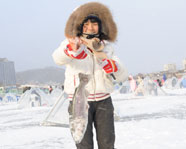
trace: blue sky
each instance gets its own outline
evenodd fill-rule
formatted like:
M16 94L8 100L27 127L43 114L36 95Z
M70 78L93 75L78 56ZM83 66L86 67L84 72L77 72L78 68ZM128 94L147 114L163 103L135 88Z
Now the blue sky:
M118 36L117 41L113 46L115 47L116 53L131 74L153 72L159 71L163 70L163 64L175 63L178 69L182 69L182 61L186 56L186 0L114 0L101 0L98 2L101 2L109 7L118 26ZM64 30L66 22L73 9L80 5L91 1L89 0L72 0L68 1L56 0L14 0L16 1L8 0L0 1L0 58L5 57L15 62L15 67L16 71L20 71L37 68L41 68L49 66L56 66L51 57L52 53L59 45L62 40L64 40Z

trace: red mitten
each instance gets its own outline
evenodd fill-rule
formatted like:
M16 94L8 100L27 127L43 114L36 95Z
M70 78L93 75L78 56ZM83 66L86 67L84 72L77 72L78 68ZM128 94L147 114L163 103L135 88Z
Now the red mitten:
M117 72L118 70L116 63L117 62L111 59L103 59L101 65L105 72L108 73Z
M86 58L87 55L86 50L86 46L82 44L80 46L77 50L78 51L73 51L73 50L70 45L71 44L68 44L66 49L64 51L66 54L67 55L72 58L78 59L82 59Z

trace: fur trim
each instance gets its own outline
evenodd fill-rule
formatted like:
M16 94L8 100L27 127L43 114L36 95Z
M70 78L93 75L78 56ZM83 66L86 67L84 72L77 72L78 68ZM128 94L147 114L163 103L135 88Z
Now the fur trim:
M90 2L83 5L82 5L75 10L73 12L70 16L66 24L65 31L65 36L68 38L76 37L79 32L80 34L80 28L81 24L86 17L91 14L98 16L102 22L102 31L107 37L108 35L108 41L113 42L116 40L117 34L117 27L114 21L111 13L109 9L104 5L100 3L96 2Z

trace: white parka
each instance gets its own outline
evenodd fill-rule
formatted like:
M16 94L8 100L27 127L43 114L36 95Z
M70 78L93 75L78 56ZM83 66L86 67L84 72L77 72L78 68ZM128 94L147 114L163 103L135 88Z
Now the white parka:
M91 97L87 100L92 101L97 101L102 100L109 96L112 91L113 91L114 87L113 83L113 79L110 75L105 73L105 72L94 55L88 49L86 50L88 55L85 59L73 59L65 54L64 49L67 49L66 48L69 43L67 39L65 39L58 48L54 51L52 56L56 64L61 65L66 65L65 77L64 88L65 92L71 96L74 94L75 89L79 84L79 80L78 75L79 73L90 74L91 78L89 82L86 86L86 88L90 94ZM128 73L126 69L121 64L119 59L115 56L114 55L112 46L107 42L106 41L103 51L107 54L108 58L115 60L118 68L118 71L113 73L116 78L115 82L122 82L126 80L128 76Z

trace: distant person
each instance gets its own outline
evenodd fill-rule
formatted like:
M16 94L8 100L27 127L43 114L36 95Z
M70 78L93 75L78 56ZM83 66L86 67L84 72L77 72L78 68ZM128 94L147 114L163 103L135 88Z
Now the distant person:
M147 85L147 89L149 93L149 95L153 95L157 96L158 95L157 86L157 85L153 80L149 79Z
M164 82L168 79L167 78L166 74L163 74L163 80Z
M184 78L181 82L181 88L186 88L186 78Z
M177 83L177 79L174 77L172 80L172 87L175 87Z
M162 87L162 83L160 79L157 79L157 83L159 87Z
M61 86L62 92L64 89L64 85Z
M137 83L138 81L138 85L136 90L135 91L135 95L140 96L144 96L145 92L144 86L144 82L143 79L145 78L138 76Z
M49 93L51 94L53 90L52 86L49 86Z
M130 84L130 88L133 93L134 93L137 87L136 80L135 81L132 75L129 75L128 79Z

